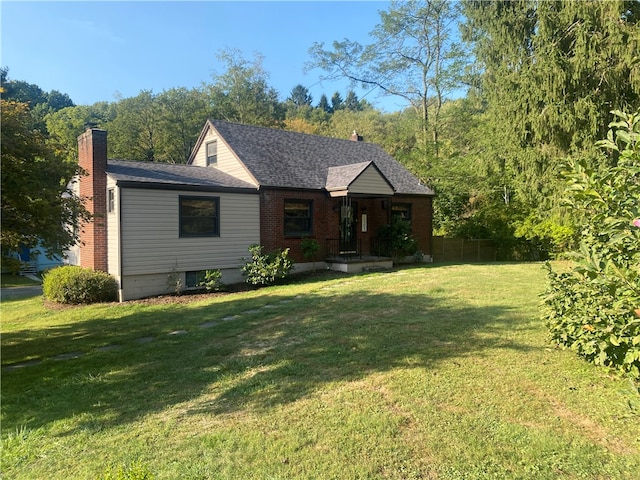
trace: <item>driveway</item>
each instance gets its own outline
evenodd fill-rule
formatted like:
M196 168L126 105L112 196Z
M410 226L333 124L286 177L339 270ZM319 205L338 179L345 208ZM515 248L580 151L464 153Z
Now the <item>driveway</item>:
M25 298L42 295L42 285L33 285L31 286L23 286L0 288L0 296L1 300L9 300Z

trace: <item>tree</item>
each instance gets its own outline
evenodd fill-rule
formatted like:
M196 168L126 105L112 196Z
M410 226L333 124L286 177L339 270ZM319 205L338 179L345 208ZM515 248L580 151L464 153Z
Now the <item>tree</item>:
M393 1L388 12L380 12L381 21L371 33L374 42L366 46L348 39L333 43L333 50L325 50L323 43L315 43L309 50L312 59L307 68L319 67L328 72L324 79L346 78L366 88L379 88L383 94L397 96L406 100L419 115L422 121L423 142L426 151L427 133L431 135L434 155L438 155L439 112L447 94L460 86L466 57L454 40L454 29L457 25L458 13L457 4L444 0L413 1L404 2Z
M317 106L317 108L328 114L329 114L333 113L333 109L330 104L326 95L323 93Z
M296 107L312 106L313 97L309 92L307 88L300 84L293 88L287 101L292 103Z
M338 91L335 91L331 98L331 103L332 111L334 112L343 108L344 108L343 101L342 97Z
M384 144L387 131L387 118L384 114L377 110L370 109L361 111L346 109L335 112L331 117L331 121L323 128L322 134L337 138L348 139L354 130L357 130L358 134L364 137L365 141L378 144L384 147Z
M605 134L608 112L613 109L634 110L640 107L640 68L636 55L640 48L640 2L615 1L555 2L512 1L506 2L468 1L463 2L467 21L464 27L464 38L473 43L475 56L482 71L481 92L487 104L487 137L493 140L484 153L487 169L496 172L509 183L504 185L528 212L516 229L517 234L550 250L563 249L568 230L577 229L573 215L559 205L563 186L560 177L561 165L567 157L584 160L596 168L606 168L592 145Z
M78 136L84 132L88 126L97 126L104 129L115 116L115 111L114 104L107 102L99 102L89 106L80 105L67 107L57 111L49 113L45 118L46 126L49 137L48 143L61 147L65 160L72 163L77 162L78 154Z
M55 90L48 92L44 91L37 85L22 81L8 79L8 68L2 68L0 71L0 81L4 99L28 104L31 120L31 125L45 135L47 131L44 118L49 114L70 106L75 105L68 95Z
M60 92L56 90L53 90L46 94L46 103L50 110L54 112L74 105L73 101L71 99L68 94Z
M283 119L284 115L278 99L278 92L267 84L268 74L262 67L262 55L256 54L252 62L245 59L237 48L219 52L218 59L226 66L225 73L212 76L213 83L205 86L210 99L215 117L235 122L267 126L273 126L279 124Z
M349 90L346 97L344 101L344 108L351 111L356 111L363 110L356 93L352 90Z
M318 127L303 118L288 118L284 120L284 129L301 133L316 134Z
M79 199L71 194L68 184L78 172L78 165L67 162L49 145L41 132L30 127L30 113L27 103L2 100L1 158L2 162L1 182L2 220L1 242L3 256L10 251L18 251L22 245L31 248L41 246L47 255L59 254L76 243L80 224L88 219L88 214Z
M302 120L309 121L315 109L312 105L313 99L307 88L300 84L293 88L285 103L286 107L286 121L297 120L297 119ZM292 125L290 122L286 128L290 128Z
M482 88L491 112L517 143L524 145L548 146L558 150L561 155L592 149L595 139L605 136L608 115L612 109L637 108L640 100L640 68L637 57L640 46L640 1L533 2L521 0L505 2L465 1L465 12L468 20L464 28L465 38L474 42L474 52L483 69Z
M162 160L159 155L160 151L158 134L160 118L160 106L156 95L151 90L143 90L135 97L121 99L115 106L116 116L107 126L110 133L109 154L116 158L125 158L130 160L149 161L155 161Z
M199 134L209 115L208 99L205 93L200 89L173 88L161 93L157 99L160 109L159 118L158 141L162 160L172 163L186 163L198 138Z

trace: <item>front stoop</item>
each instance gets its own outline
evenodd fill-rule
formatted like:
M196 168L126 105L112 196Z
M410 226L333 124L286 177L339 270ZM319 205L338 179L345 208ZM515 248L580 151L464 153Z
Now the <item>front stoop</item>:
M326 260L327 268L334 271L338 271L346 273L359 273L371 271L385 270L393 268L393 262L390 258L368 257L370 258L364 257L360 259L343 259L339 258L331 259Z

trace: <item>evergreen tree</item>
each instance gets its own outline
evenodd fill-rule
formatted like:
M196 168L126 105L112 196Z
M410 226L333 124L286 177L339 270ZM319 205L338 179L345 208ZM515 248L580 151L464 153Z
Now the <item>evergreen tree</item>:
M353 111L357 111L362 110L359 100L356 93L351 89L347 94L346 99L345 97L344 105L347 110Z
M292 103L296 107L300 107L311 106L313 99L307 88L300 84L293 88L287 101Z
M333 109L328 100L327 96L323 93L317 106L317 108L321 110L326 113L330 114L333 113Z
M468 20L465 28L466 38L474 41L476 57L483 67L483 89L491 111L518 143L523 145L550 146L565 154L590 149L596 139L605 135L609 112L614 109L637 108L640 97L640 67L637 56L640 46L640 2L616 0L604 1L535 2L522 0L502 2L466 1L464 10Z
M481 92L487 103L487 138L491 139L484 154L485 171L503 179L505 190L511 191L527 213L520 222L514 221L517 234L539 245L542 251L557 248L566 241L567 228L571 226L571 215L560 208L560 197L565 185L559 180L561 165L568 156L590 160L592 164L598 162L593 146L596 140L604 135L610 110L634 110L640 107L640 65L637 61L637 53L640 49L640 3L618 0L603 2L593 1L537 2L523 0L492 2L468 0L463 3L467 22L464 28L464 39L473 42L475 55L482 72Z
M331 100L331 107L333 112L337 111L343 108L344 108L343 101L341 94L337 91L332 95Z

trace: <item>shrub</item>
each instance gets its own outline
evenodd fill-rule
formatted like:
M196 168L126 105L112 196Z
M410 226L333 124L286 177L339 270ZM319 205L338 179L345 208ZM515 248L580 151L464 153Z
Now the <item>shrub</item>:
M45 297L51 301L64 304L84 304L113 301L117 301L117 284L114 278L105 272L95 271L77 266L62 266L50 270L43 279L43 292Z
M218 270L206 270L203 276L198 283L198 286L204 287L207 292L214 292L222 290L225 286L221 280L222 274L221 270L217 269Z
M168 290L173 291L176 296L180 296L182 294L183 288L182 274L174 268L167 276L166 286Z
M574 350L580 355L597 364L615 368L640 381L640 204L640 112L633 116L614 111L623 121L610 124L620 130L609 132L608 139L597 144L612 149L618 156L615 166L596 171L579 162L572 164L566 175L569 182L567 202L583 223L578 251L572 253L575 267L569 272L557 273L548 265L549 284L544 297L543 317L547 323L553 340ZM625 144L620 150L617 143Z
M398 264L408 256L415 255L418 250L417 243L412 234L411 224L406 220L399 217L393 217L391 223L382 227L379 232L379 236L384 246L382 254L390 256L393 260L394 264Z
M245 263L241 269L247 283L254 285L264 286L272 284L287 277L293 267L293 262L289 257L289 249L279 250L266 254L262 253L263 246L258 245L253 245L248 248L251 255L250 259L242 258Z
M320 248L320 243L315 239L306 237L301 240L300 244L303 256L307 260L312 260L313 264L313 269L315 273L315 257Z

